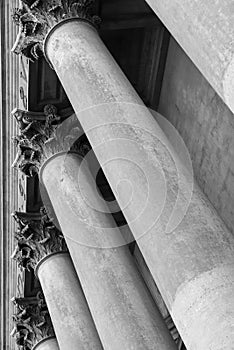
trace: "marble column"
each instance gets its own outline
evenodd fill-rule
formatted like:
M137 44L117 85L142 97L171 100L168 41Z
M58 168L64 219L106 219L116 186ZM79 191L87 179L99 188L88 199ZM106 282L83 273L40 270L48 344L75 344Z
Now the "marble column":
M173 36L215 90L227 105L233 113L234 111L234 47L233 38L234 34L233 21L233 0L219 0L215 1L209 0L204 0L192 1L186 0L182 1L178 0L167 0L163 1L157 0L145 0L151 7Z
M50 314L57 339L59 344L60 350L90 349L101 350L102 346L95 327L76 273L69 254L63 237L60 231L48 217L45 213L39 218L32 214L31 219L29 214L17 212L15 217L21 227L17 236L18 244L14 256L20 265L26 268L30 267L34 268L40 282ZM50 345L42 343L39 348L46 349Z
M56 338L54 337L49 338L45 339L40 342L35 346L34 346L33 350L59 350L58 344Z
M77 153L70 153L62 152L48 159L43 165L40 171L40 179L46 188L65 238L95 323L104 348L108 350L131 349L177 349L161 316L138 271L126 244L107 209L104 202L98 199L92 177L87 165ZM97 210L90 205L91 198L96 200L96 204L100 206ZM84 182L80 183L76 180L79 173Z
M234 299L234 239L205 196L195 184L186 216L183 209L186 205L186 198L191 189L191 181L175 151L149 111L144 107L142 102L103 44L94 27L88 22L73 19L62 22L52 29L45 42L45 53L59 77L99 161L141 250L147 264L156 282L188 350L211 348L215 350L232 348L234 338L234 313L233 309ZM182 189L182 207L177 207L174 217L176 224L168 233L167 226L175 204L179 185ZM129 181L134 191L129 189ZM145 171L147 176L141 176ZM147 203L146 209L142 203ZM166 182L162 182L165 175ZM180 167L181 173L177 174ZM125 180L120 184L120 179ZM132 201L128 202L132 195Z

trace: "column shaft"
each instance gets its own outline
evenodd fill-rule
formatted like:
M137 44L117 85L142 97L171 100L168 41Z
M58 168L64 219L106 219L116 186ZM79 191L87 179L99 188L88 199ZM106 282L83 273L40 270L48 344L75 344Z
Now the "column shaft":
M185 217L181 208L177 208L176 217L184 218L171 232L167 232L166 227L174 205L178 188L178 172L171 156L165 152L165 147L176 157L175 153L169 142L130 84L105 47L94 28L86 22L72 20L61 23L50 32L45 44L45 51L60 79L73 106L81 124L88 137L91 144L122 209L146 261L184 341L189 350L212 348L212 350L233 348L234 320L233 306L234 302L234 239L202 192L195 185L188 210ZM184 190L182 203L191 185L185 175L181 175L180 181ZM148 169L148 180L153 181L153 185L148 189L148 183L142 175L142 169ZM164 193L161 178L163 169L167 181ZM129 180L133 186L133 193L127 187ZM120 179L128 180L119 187ZM140 163L140 167L136 168L133 162ZM131 193L134 199L127 203ZM161 207L166 192L165 205ZM145 209L143 203L148 200L148 204ZM200 35L201 43L204 35ZM49 175L54 176L55 170ZM128 145L124 140L128 139ZM179 161L177 156L177 166Z
M46 188L65 238L93 317L104 348L108 350L130 349L139 350L154 349L167 350L176 348L171 336L139 273L136 268L131 255L123 239L110 214L106 214L107 209L102 201L97 199L98 209L94 209L89 203L90 198L95 199L97 194L93 185L93 179L87 167L77 154L61 154L52 158L45 163L41 171L41 178ZM78 182L78 174L84 181Z
M71 350L82 349L86 350L90 349L101 350L102 346L97 333L88 307L70 257L67 252L62 253L60 252L48 256L41 261L36 268L36 272L40 281L54 328L57 339L59 344L60 350Z

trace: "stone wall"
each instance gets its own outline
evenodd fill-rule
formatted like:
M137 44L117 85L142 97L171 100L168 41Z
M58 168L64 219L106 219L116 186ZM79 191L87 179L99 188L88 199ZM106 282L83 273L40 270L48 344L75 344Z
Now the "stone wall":
M202 189L214 206L230 230L234 233L234 116L211 87L207 81L180 47L173 38L171 38L169 48L162 89L159 106L159 112L167 118L176 128L184 140L192 159L195 177Z

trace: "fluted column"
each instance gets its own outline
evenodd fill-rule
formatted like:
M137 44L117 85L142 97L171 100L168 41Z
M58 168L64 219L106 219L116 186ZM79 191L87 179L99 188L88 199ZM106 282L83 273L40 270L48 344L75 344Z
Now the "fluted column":
M61 233L53 224L45 213L40 216L17 212L14 215L19 225L19 230L16 237L18 242L17 247L13 255L19 265L25 268L33 267L40 282L46 300L60 348L60 350L93 349L101 350L102 347L78 279L77 275L75 271L63 237ZM38 345L39 349L46 349L52 345L46 342Z

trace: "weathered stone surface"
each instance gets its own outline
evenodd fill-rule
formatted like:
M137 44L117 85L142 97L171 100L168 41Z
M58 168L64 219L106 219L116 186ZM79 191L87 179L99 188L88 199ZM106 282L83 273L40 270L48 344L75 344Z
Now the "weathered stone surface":
M189 151L193 164L194 174L200 186L228 227L234 235L234 151L234 119L233 114L209 84L186 54L183 51L173 38L171 39L168 54L159 107L159 112L167 118L175 127L179 132L183 139Z
M15 9L13 16L13 20L19 27L19 33L12 51L17 54L22 54L33 61L39 58L43 53L43 42L47 34L52 27L64 19L75 17L89 21L94 24L99 23L99 18L92 15L92 7L95 1L96 0L48 0L50 1L40 0L32 1L22 0L22 8Z
M42 159L44 143L51 137L58 123L61 119L61 117L57 115L57 109L51 105L47 105L44 109L44 117L37 113L32 113L16 109L11 113L16 119L18 123L20 130L20 134L14 137L13 140L17 148L17 154L14 162L12 166L23 172L27 176L32 176L38 172Z
M211 85L227 105L233 113L234 111L234 45L233 38L234 34L233 21L234 6L232 0L205 0L199 0L195 1L185 0L166 0L162 1L158 0L146 0L176 40L185 51Z
M87 163L76 154L60 154L46 162L41 170L41 181L45 186L64 234L72 258L104 348L115 350L124 349L128 350L133 349L153 349L158 348L167 350L176 348L171 336L136 267L124 240L104 204L99 198L93 186L93 179L88 169ZM97 196L97 200L100 205L99 210L95 210L85 199L87 195L92 198ZM77 178L78 174L83 177L85 183L80 183ZM53 182L51 176L53 173Z
M102 350L102 346L92 318L75 270L69 254L67 253L69 252L51 255L37 266L36 273L40 281L45 297L51 317L58 342L60 350Z
M185 346L171 317L164 302L162 297L150 272L140 251L138 246L136 244L133 254L137 264L137 266L151 294L157 305L172 336L174 340L178 346L178 350L186 350Z
M39 342L49 337L54 337L54 332L50 317L43 296L41 292L39 292L36 298L14 298L12 301L15 303L16 311L14 315L13 314L14 328L12 331L12 336L14 336L17 345L19 350L31 350Z
M43 209L40 215L17 212L13 214L15 219L18 224L18 231L16 234L17 246L12 256L22 268L34 268L36 274L40 281L50 313L57 337L60 349L63 350L76 350L77 348L87 350L101 350L102 347L91 316L81 287L69 255L67 249L64 238L59 230L55 226ZM45 349L49 348L49 343L44 342L35 347ZM20 300L15 300L25 304L28 300ZM30 339L26 338L28 343L32 336L29 334ZM22 341L23 334L19 340ZM24 329L23 333L27 333ZM22 350L30 350L26 348Z
M233 319L234 287L234 238L198 186L192 183L187 171L171 144L133 89L103 44L94 28L90 24L75 20L71 20L53 30L46 43L45 48L48 56L61 81L105 174L128 223L138 243L143 255L186 346L192 350L210 347L214 350L232 348L234 339ZM173 212L177 223L170 231L166 228ZM177 203L178 187L182 188L181 205L174 209ZM185 212L183 208L192 187L193 190ZM129 190L126 182L131 182L134 192ZM146 168L148 178L141 176ZM122 189L119 185L121 179L128 181L123 181ZM127 148L124 140L129 140ZM134 198L129 202L133 192ZM183 170L178 174L178 168ZM150 186L148 180L153 181ZM212 335L216 333L216 340ZM140 165L135 167L134 162ZM161 177L167 181L161 181ZM143 203L149 204L143 207Z
M17 109L13 110L12 114L17 120L20 130L20 134L13 138L13 140L17 148L17 154L14 162L12 166L21 171L27 176L33 176L38 173L41 165L46 159L61 151L68 151L77 152L82 156L84 156L92 149L85 135L79 126L78 120L74 114L67 116L63 116L58 115L56 107L52 105L46 105L44 109L44 113L30 112Z
M46 213L43 208L40 218L31 217L15 212L13 215L18 225L18 229L15 235L17 243L15 250L12 255L12 258L16 260L19 266L28 269L32 268L34 269L40 261L45 257L53 253L66 251L67 249L63 235L50 219Z

